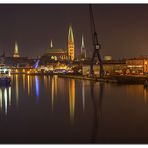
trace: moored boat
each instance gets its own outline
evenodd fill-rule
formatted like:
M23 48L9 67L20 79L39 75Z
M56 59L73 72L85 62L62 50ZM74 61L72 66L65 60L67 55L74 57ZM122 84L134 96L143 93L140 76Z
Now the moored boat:
M11 83L11 78L10 69L9 69L4 65L0 65L0 86L9 86Z

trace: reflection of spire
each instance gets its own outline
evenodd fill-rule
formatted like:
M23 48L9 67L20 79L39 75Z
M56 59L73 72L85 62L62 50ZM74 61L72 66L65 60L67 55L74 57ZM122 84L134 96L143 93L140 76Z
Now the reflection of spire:
M15 87L16 91L16 105L18 105L19 93L19 85L18 87L19 84L18 75L16 75L16 89Z
M54 99L54 80L52 76L51 83L52 83L51 86L51 92L52 90L51 95L52 106L52 110L53 112Z
M28 74L27 79L28 83L27 81L28 87L28 95L30 95L30 76Z
M9 106L11 106L11 87L8 88L9 96Z
M7 89L5 87L4 92L4 97L5 109L5 113L7 116L7 109L8 102L7 98L8 100L7 95Z
M53 43L51 39L50 49L51 48L53 48Z
M82 98L83 108L83 112L85 108L85 88L84 81L82 81Z
M23 76L23 88L25 91L25 78L26 78L24 73Z
M51 82L52 83L51 86L51 92L52 90L51 95L52 106L52 110L53 112L54 104L54 100L57 94L57 89L58 85L57 80L57 76L53 76L55 77L52 77Z
M15 43L15 47L13 57L20 57L19 52L18 45L16 41Z
M47 90L48 81L47 80L47 76L44 75L44 85Z
M69 101L70 115L70 119L72 123L74 120L75 106L75 80L71 79L73 80L69 80Z

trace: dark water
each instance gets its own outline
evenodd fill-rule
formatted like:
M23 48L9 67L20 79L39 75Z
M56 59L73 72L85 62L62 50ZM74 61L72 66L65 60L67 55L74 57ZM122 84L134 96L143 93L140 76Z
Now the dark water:
M57 144L64 143L148 143L148 89L144 89L142 85L121 85L104 83L94 82L64 78L59 78L56 76L52 77L44 76L36 76L14 75L13 77L12 86L7 88L0 88L0 143L53 143Z

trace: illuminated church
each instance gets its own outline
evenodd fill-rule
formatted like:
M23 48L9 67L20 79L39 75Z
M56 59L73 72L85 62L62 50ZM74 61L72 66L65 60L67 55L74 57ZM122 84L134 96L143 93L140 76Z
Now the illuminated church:
M71 26L69 27L68 40L68 57L70 60L74 60L75 58L75 52L74 39L73 31Z
M50 48L47 49L45 54L42 56L47 57L51 60L65 60L67 57L67 53L64 49L60 48L55 48L53 47L53 43L51 39Z

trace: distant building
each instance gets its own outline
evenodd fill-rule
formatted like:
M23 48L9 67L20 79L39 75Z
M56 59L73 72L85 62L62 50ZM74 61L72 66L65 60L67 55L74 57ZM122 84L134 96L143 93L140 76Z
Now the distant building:
M14 54L13 52L13 57L16 58L20 57L19 52L18 45L19 44L15 43Z
M124 60L112 60L108 61L103 61L103 64L105 75L112 75L125 74L127 66L126 65L126 61ZM82 69L82 74L84 75L88 75L90 72L90 65L86 64L83 64ZM99 64L94 64L93 69L94 67L94 74L99 76L100 68Z
M57 60L55 61L60 60L65 60L67 57L67 53L64 49L60 48L55 48L53 47L53 43L51 39L50 48L47 49L45 53L42 57L42 58L46 59L45 58L49 60Z
M104 61L108 61L112 60L112 57L110 56L104 56Z
M28 57L20 57L19 52L18 45L19 44L15 43L15 47L14 51L13 56L8 57L7 55L6 57L4 50L3 53L4 54L0 55L0 64L5 64L6 66L15 67L30 67L34 65L35 61L35 59L28 59Z
M69 27L68 40L68 57L70 60L74 60L75 58L75 52L74 39L73 31L71 26Z
M127 73L134 74L141 74L148 73L148 57L138 57L136 58L127 59L126 61L127 69Z

